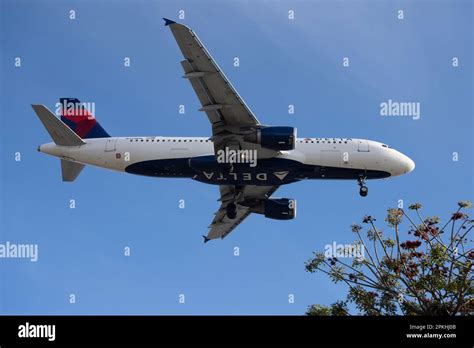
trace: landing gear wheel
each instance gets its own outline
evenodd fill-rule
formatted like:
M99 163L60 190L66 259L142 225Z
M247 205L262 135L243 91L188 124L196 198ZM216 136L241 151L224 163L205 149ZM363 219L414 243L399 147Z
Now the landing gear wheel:
M362 175L361 174L357 180L360 187L360 191L359 192L360 196L364 197L367 196L368 192L368 189L366 185L365 187L365 176Z
M226 214L229 219L235 219L237 215L237 208L235 204L233 203L229 203L226 207Z

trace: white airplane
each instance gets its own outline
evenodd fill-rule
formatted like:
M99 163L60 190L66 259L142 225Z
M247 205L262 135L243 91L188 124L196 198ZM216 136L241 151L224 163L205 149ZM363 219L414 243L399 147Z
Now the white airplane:
M61 121L43 105L31 105L54 141L38 147L38 151L61 158L62 181L74 181L86 164L127 173L156 177L173 178L189 178L208 184L219 185L221 204L203 241L225 237L251 213L263 214L267 218L286 220L296 217L296 200L270 197L280 186L307 179L335 179L356 180L360 188L360 196L368 195L365 179L379 179L397 176L411 172L416 165L409 157L382 143L363 139L341 138L296 138L296 128L262 125L242 99L193 31L183 25L165 18L165 25L170 28L184 57L181 63L184 70L184 78L189 80L202 106L199 110L205 112L212 126L212 137L174 137L152 136L110 137L83 104L73 98L60 98Z

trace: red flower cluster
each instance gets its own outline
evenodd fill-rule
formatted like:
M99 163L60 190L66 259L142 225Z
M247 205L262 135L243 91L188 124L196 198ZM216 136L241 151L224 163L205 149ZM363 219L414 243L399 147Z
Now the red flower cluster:
M452 217L453 220L457 220L465 218L466 216L465 214L460 212L457 212L453 214Z
M426 241L430 239L428 238L431 236L436 236L439 234L439 230L437 227L429 226L427 227L421 227L414 232L414 235Z
M371 298L373 298L377 297L377 293L372 291L369 291L368 293L367 291L367 295Z
M410 256L413 257L421 258L424 254L423 252L416 252L414 251L410 253Z
M404 273L408 278L412 278L418 274L418 266L414 263L410 263L407 267L406 271Z
M400 246L404 249L414 249L418 248L421 244L421 241L417 240L418 241L407 241L403 243L400 244Z

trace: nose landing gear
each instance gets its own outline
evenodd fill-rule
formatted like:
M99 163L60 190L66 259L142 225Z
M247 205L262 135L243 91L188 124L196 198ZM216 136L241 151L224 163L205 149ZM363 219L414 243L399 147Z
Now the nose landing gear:
M369 187L365 186L365 177L363 176L359 176L358 180L358 184L360 188L359 194L363 197L367 196L368 192L368 188Z

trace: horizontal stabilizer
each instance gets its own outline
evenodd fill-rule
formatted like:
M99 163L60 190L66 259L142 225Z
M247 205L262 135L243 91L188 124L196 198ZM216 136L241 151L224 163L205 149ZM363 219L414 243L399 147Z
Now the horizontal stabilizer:
M72 162L67 160L61 159L62 180L66 182L71 182L75 180L80 173L84 167L85 165L78 163Z
M78 146L86 143L73 131L65 124L60 120L47 108L43 105L32 105L32 106L38 117L50 135L52 139L56 145L65 146Z

